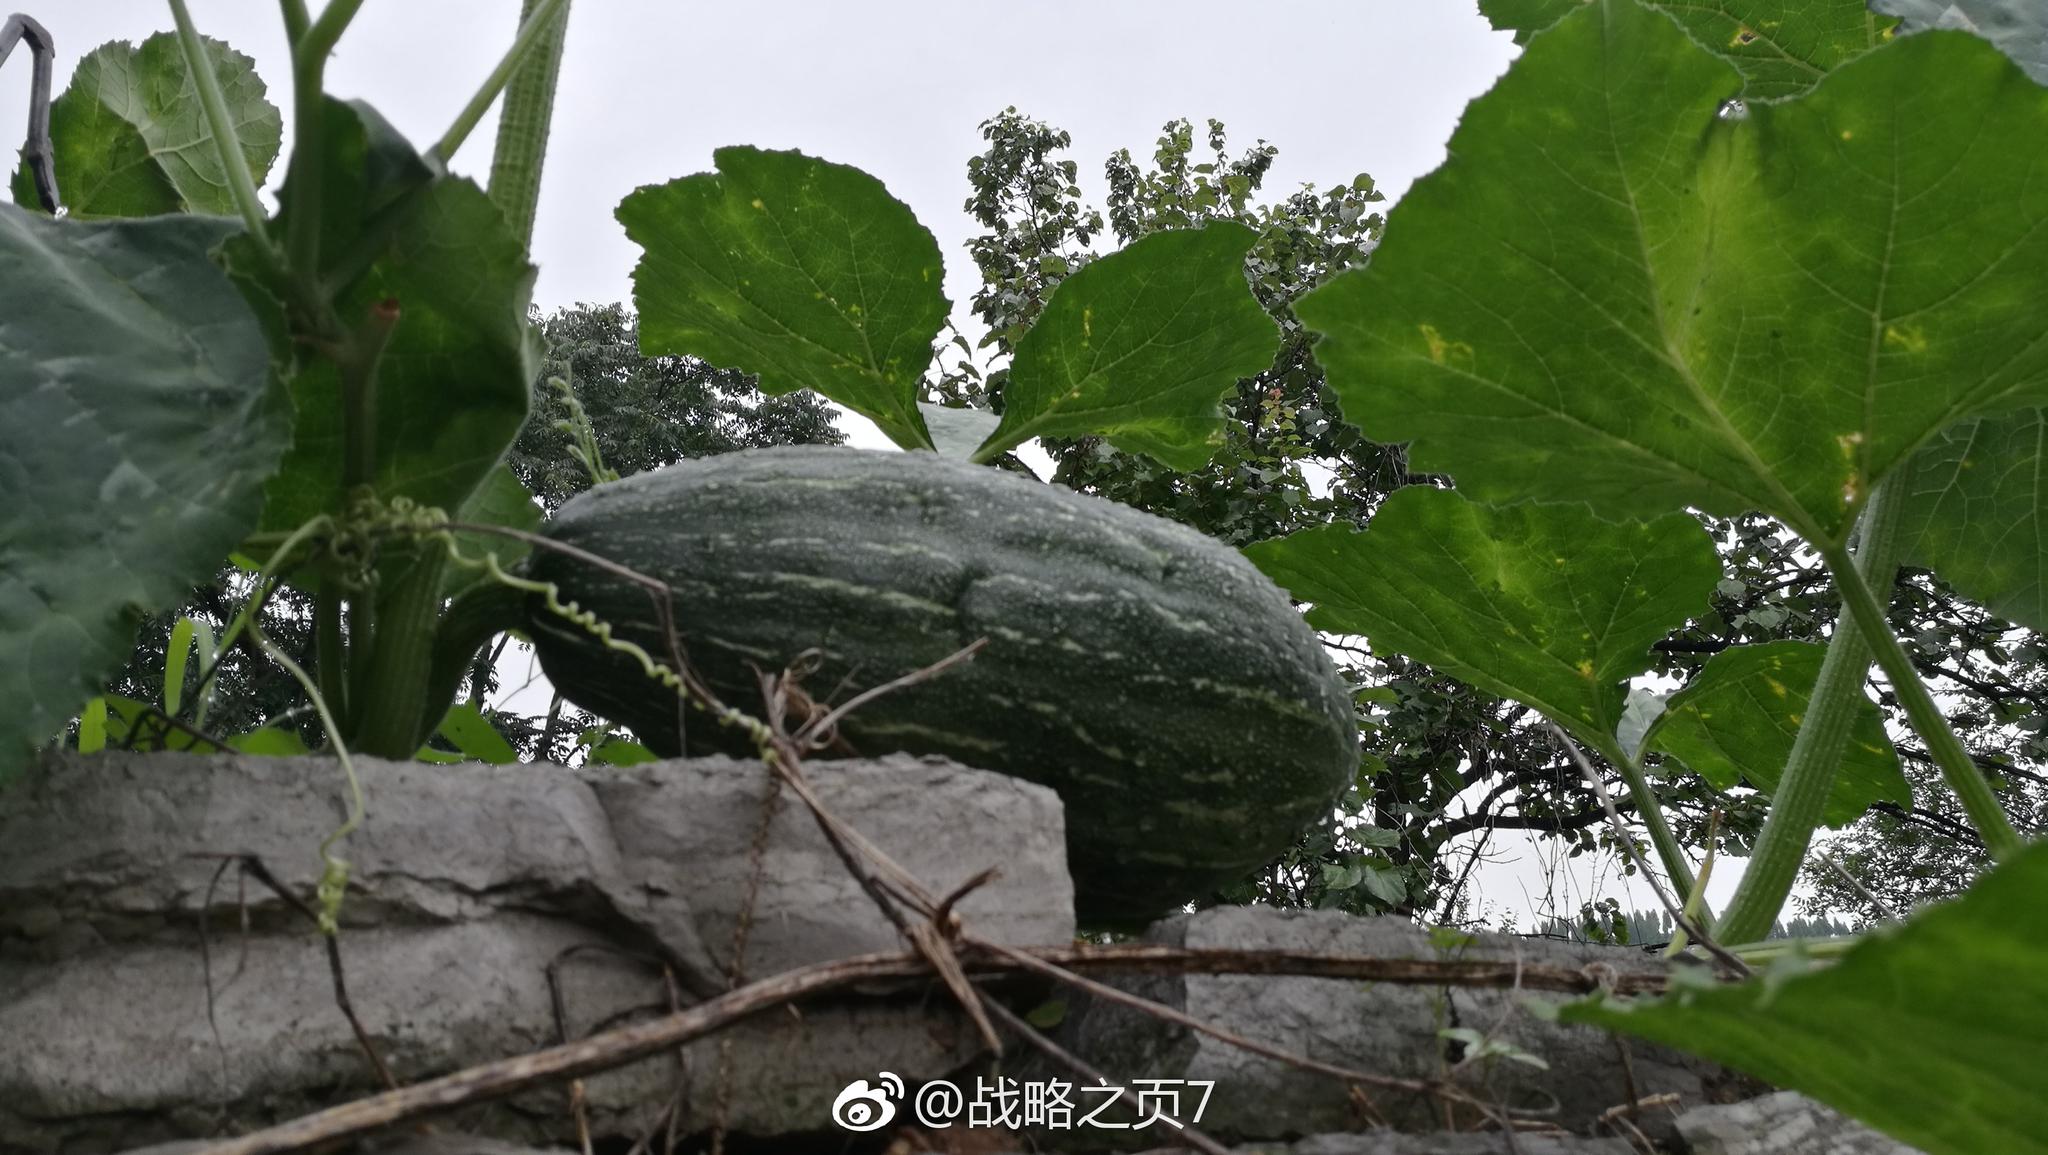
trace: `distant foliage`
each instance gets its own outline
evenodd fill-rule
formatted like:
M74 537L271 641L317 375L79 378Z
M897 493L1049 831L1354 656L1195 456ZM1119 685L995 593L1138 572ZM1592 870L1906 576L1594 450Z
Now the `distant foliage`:
M764 397L752 376L687 357L641 355L636 321L623 304L584 305L558 310L537 321L549 347L542 372L533 384L532 413L507 458L514 472L550 511L592 484L588 471L570 453L571 438L561 425L569 415L552 380L565 379L588 416L606 465L623 476L702 456L773 445L844 443L830 407L813 392Z

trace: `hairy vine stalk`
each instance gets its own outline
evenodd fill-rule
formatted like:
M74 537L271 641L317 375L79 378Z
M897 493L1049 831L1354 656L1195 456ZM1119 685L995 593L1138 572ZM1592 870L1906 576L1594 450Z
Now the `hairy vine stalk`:
M505 87L487 192L504 213L516 237L530 248L571 4L564 0L552 22L541 31L541 38ZM523 0L520 27L524 30L546 0Z
M561 30L569 0L538 0L530 9L511 47L427 155L429 162L444 166L458 150L525 61L552 38L554 53L560 53ZM538 138L544 148L547 126L544 118L537 126ZM538 156L533 162L535 179L538 175ZM529 122L525 131L534 133L537 127ZM551 96L547 103L551 110Z
M1830 793L1859 707L1866 701L1863 688L1873 650L1864 626L1851 619L1839 622L1829 644L1798 733L1753 852L1718 930L1732 942L1763 940L1774 925L1797 878ZM1880 485L1866 505L1853 566L1872 586L1890 591L1901 548L1902 502L1896 498L1896 481Z
M1952 729L1891 628L1884 607L1844 546L1822 546L1821 554L1835 580L1856 627L1871 642L1878 663L1951 790L1955 793L1994 861L2008 860L2024 846L1987 780Z
M276 262L279 254L267 231L267 217L225 103L210 53L196 30L184 0L170 0L178 38L188 71L196 86L202 108L226 174L229 189L248 234L269 260Z

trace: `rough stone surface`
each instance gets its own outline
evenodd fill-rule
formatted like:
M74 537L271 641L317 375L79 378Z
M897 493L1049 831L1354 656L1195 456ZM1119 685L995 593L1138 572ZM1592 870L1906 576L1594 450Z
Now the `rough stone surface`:
M947 894L990 865L1003 870L997 882L969 894L956 908L978 934L1011 943L1057 943L1072 938L1071 887L1064 865L1063 811L1051 789L1000 776L901 755L862 762L814 762L806 768L820 799L936 893ZM752 843L761 821L768 784L759 766L716 757L643 766L586 776L613 832L624 872L639 883L647 921L666 938L702 940L724 974L735 924L750 886ZM902 948L901 942L818 832L808 808L784 790L770 826L766 855L775 867L760 877L745 962L748 974L762 976L826 958Z
M1919 1155L1916 1150L1854 1121L1796 1092L1784 1091L1736 1103L1697 1108L1680 1115L1675 1126L1692 1155Z
M339 769L331 760L112 754L52 760L0 796L0 1151L94 1152L262 1126L363 1092L368 1069L333 999L323 943L302 915L254 883L216 875L224 854L258 854L288 889L310 896L319 874L318 846L343 818ZM572 1036L668 1008L658 961L720 987L746 890L766 779L761 767L716 758L583 773L548 766L450 767L358 760L371 821L337 849L352 864L341 945L353 1003L375 1045L403 1081L531 1051L557 1041L546 972L557 961ZM1049 789L940 761L901 758L816 764L809 774L828 806L939 890L993 864L1004 874L961 906L978 933L1015 944L1064 942L1074 933L1059 801ZM763 1135L823 1129L833 1097L852 1079L886 1069L931 1079L962 1065L977 1047L945 1001L921 991L897 999L866 997L757 1016L732 1031L730 1127ZM802 805L787 797L767 829L745 968L751 978L863 951L902 949L895 933L837 861ZM717 1040L662 1058L590 1082L595 1127L626 1135L682 1088L686 1124L708 1127L727 1061ZM475 1129L513 1139L560 1138L569 1117L558 1090L490 1109ZM200 924L211 926L212 1019Z
M1461 1045L1438 1035L1443 1027L1475 1028L1545 1061L1546 1070L1499 1058L1466 1065L1457 1075L1471 1090L1506 1106L1547 1111L1543 1118L1574 1132L1592 1133L1599 1114L1629 1101L1628 1080L1617 1040L1590 1027L1558 1025L1530 1014L1510 990L1424 988L1316 978L1244 976L1152 976L1117 980L1118 985L1242 1035L1327 1062L1391 1076L1437 1076L1458 1060ZM1234 1140L1286 1140L1312 1134L1358 1130L1371 1121L1338 1080L1311 1075L1120 1005L1096 1000L1070 1010L1061 1039L1096 1067L1137 1077L1216 1081L1201 1127L1215 1137ZM1620 972L1657 969L1665 965L1638 952L1502 935L1476 935L1462 948L1440 949L1416 925L1396 918L1362 919L1340 913L1223 907L1162 921L1146 934L1149 940L1186 947L1235 948L1274 947L1387 957L1497 959L1579 968L1598 963ZM1711 1063L1634 1041L1627 1045L1638 1097L1677 1093L1681 1108L1742 1097L1764 1089ZM1404 1132L1443 1127L1438 1107L1390 1092L1375 1092L1372 1103L1385 1120ZM1671 1109L1647 1111L1637 1124L1659 1138L1671 1136Z

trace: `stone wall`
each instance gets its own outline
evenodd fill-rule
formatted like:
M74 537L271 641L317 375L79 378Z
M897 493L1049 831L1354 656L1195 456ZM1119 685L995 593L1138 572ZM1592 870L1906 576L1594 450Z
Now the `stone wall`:
M306 913L234 871L234 855L255 855L292 894L311 896L323 871L317 848L343 819L341 774L330 759L111 754L54 759L0 792L0 1155L84 1155L239 1134L376 1091L374 1076L335 1001L324 943ZM713 758L613 769L358 762L371 818L336 850L350 863L339 944L352 1001L374 1048L406 1084L556 1043L556 996L572 1039L726 990L743 925L747 979L856 954L904 949L793 796L771 807L761 765ZM1115 978L1114 984L1237 1034L1330 1064L1394 1076L1446 1076L1533 1129L1514 1140L1524 1155L1622 1155L1633 1141L1716 1155L1897 1155L1904 1150L1792 1095L1749 1099L1766 1089L1709 1063L1532 1015L1522 993L1294 977L1177 975ZM672 1110L678 1134L702 1136L722 1121L740 1151L1127 1150L1175 1145L1173 1129L918 1128L908 1101L892 1127L857 1136L832 1124L849 1084L888 1072L906 1084L1083 1081L1013 1037L998 1064L940 986L918 978L765 1011L706 1039L588 1081L585 1103L594 1140L620 1153ZM1391 1091L1367 1094L1108 1000L1062 991L1034 978L984 987L1022 1013L1036 1009L1055 1043L1135 1089L1146 1081L1214 1082L1200 1128L1244 1150L1314 1155L1460 1155L1509 1150L1479 1111ZM1062 945L1075 936L1060 803L1048 789L946 762L898 757L812 763L807 772L826 805L940 894L993 865L1002 873L958 908L975 935L1009 945ZM1495 935L1433 936L1402 920L1221 907L1160 922L1145 938L1178 947L1263 948L1657 973L1667 964L1638 952ZM372 1141L362 1148L411 1155L505 1155L575 1137L567 1087L550 1087L445 1120L443 1134ZM1512 1056L1473 1060L1451 1029L1477 1030L1510 1046Z

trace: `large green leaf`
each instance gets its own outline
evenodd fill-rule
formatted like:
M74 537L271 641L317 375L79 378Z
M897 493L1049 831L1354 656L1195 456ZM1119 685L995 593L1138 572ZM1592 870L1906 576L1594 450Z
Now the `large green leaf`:
M1797 963L1738 985L1682 990L1657 1000L1588 999L1561 1008L1565 1021L1590 1023L1671 1045L1752 1073L1775 1085L1801 1090L1932 1155L2023 1155L2048 1151L2048 966L2048 918L2048 845L2036 842L1977 882L1961 899L1922 911L1900 927L1876 930L1831 968Z
M1297 600L1314 603L1307 620L1322 631L1367 635L1377 649L1403 653L1481 688L1529 704L1603 749L1610 749L1625 707L1626 680L1650 668L1652 644L1705 608L1721 571L1711 538L1695 518L1675 513L1646 524L1604 522L1579 505L1484 506L1450 492L1412 485L1390 496L1363 533L1336 524L1249 546L1243 552Z
M2036 630L2048 630L2048 494L2048 411L2027 409L1964 423L1951 429L1921 452L1905 482L1905 538L1909 560L1937 571L1962 592L2003 617Z
M1584 4L1587 0L1479 0L1479 9L1496 30L1513 32L1515 43L1526 44L1532 36L1551 26Z
M519 760L517 753L507 740L488 720L477 705L471 702L462 702L450 707L435 732L468 759L494 765L514 763Z
M64 93L51 103L51 128L57 184L69 214L80 217L145 216L176 212L229 215L236 211L226 172L176 35L164 32L146 39L139 48L122 41L109 42L80 60ZM238 143L259 185L279 153L283 123L250 59L221 42L205 38ZM36 204L31 176L25 164L14 173L12 189L16 203Z
M359 324L386 301L399 310L376 381L374 485L384 499L401 496L453 512L461 510L492 473L526 417L531 382L538 369L538 347L526 314L534 271L499 209L467 179L434 176L369 106L329 101L323 188L322 266L351 273L336 305L345 323ZM345 508L340 377L332 361L320 358L290 380L298 411L293 447L268 491L263 521L267 531L286 531L313 516Z
M2048 85L2048 8L2038 0L1871 0L1873 9L1904 18L1903 28L1911 32L1932 28L1964 29L1985 37L2020 64L2036 81Z
M500 464L490 471L462 508L450 512L461 522L494 526L528 532L538 532L544 517L537 500L507 465ZM531 551L526 543L500 534L464 531L453 535L461 557L481 561L486 554L494 554L502 568L509 569ZM494 580L487 571L451 563L443 579L443 595L452 598L470 588Z
M1789 4L1782 0L1649 0L1685 27L1702 45L1735 65L1745 76L1744 96L1751 99L1780 99L1809 90L1832 69L1882 44L1896 21L1871 13L1862 0L1803 0ZM1496 29L1514 31L1517 43L1525 43L1535 33L1553 25L1588 0L1481 0L1480 7Z
M99 223L54 221L7 204L0 207L0 454L0 712L0 777L18 765L30 747L51 737L129 656L137 614L173 606L209 575L258 520L262 488L288 439L288 416L272 386L265 338L246 304L208 255L236 226L218 218L183 216Z
M1688 685L1672 696L1645 736L1644 748L1674 756L1723 791L1742 783L1773 795L1790 755L1826 653L1826 646L1794 640L1764 644L1734 647L1713 656ZM1836 829L1856 820L1877 800L1910 807L1912 795L1876 704L1865 698L1858 704L1850 735L1823 813L1823 823Z
M1257 234L1240 224L1220 221L1201 229L1158 232L1083 267L1056 288L1039 319L1017 344L1004 394L1005 411L996 432L976 456L985 461L1033 437L1105 433L1113 444L1183 471L1199 469L1222 443L1224 426L1218 402L1238 381L1270 367L1280 335L1276 324L1253 296L1244 273L1244 259Z
M645 251L633 274L643 353L688 355L758 374L763 391L777 395L807 387L873 420L897 445L928 449L932 443L916 405L918 383L931 361L934 342L949 312L939 245L909 209L866 172L795 153L729 146L714 153L717 170L639 189L622 200L615 215Z
M1496 88L1470 106L1450 145L1451 160L1404 196L1369 267L1342 275L1298 304L1347 416L1378 441L1411 441L1414 468L1449 474L1481 500L1587 500L1607 515L1645 517L1686 506L1722 515L1764 509L1817 542L1840 542L1872 485L1932 434L1955 420L2048 399L2048 342L2039 341L2038 301L2048 300L2048 186L2013 158L2048 150L2048 93L1974 36L1937 32L1897 40L1834 71L1807 97L1721 113L1742 79L1663 15L1628 0L1599 0L1537 38Z

